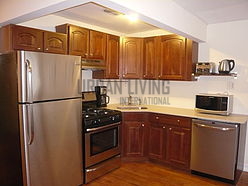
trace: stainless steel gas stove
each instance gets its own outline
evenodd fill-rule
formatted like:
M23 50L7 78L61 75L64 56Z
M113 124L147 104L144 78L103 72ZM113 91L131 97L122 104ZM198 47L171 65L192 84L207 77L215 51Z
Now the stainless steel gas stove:
M96 108L96 101L95 92L84 92L83 95L83 138L85 146L84 147L84 164L85 184L91 181L94 179L99 177L116 168L120 167L120 132L121 116L121 112L116 110L112 110L104 108Z

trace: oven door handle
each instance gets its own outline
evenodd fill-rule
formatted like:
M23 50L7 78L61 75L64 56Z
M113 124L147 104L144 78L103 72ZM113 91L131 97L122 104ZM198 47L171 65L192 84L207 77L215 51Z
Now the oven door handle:
M86 132L90 132L97 131L103 129L107 129L112 127L117 126L121 124L122 123L119 122L115 123L104 126L94 128L86 129Z

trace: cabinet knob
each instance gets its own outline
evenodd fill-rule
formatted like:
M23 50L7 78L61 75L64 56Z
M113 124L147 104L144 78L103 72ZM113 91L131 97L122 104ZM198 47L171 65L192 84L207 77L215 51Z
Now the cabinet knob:
M146 77L146 75L143 75L143 77Z
M46 48L45 50L48 51L50 49Z
M159 118L157 115L156 119L158 120Z
M161 76L162 75L157 76L160 78Z
M90 52L90 56L93 56L92 52L91 54Z
M165 126L161 127L164 129L165 129Z
M177 120L178 123L180 123L180 120Z
M87 52L86 54L85 52L85 56L88 56Z
M37 50L41 50L40 46L39 48L38 46Z
M125 77L125 75L122 76Z
M143 127L146 125L142 124L142 128Z
M169 130L172 130L172 128L169 128Z

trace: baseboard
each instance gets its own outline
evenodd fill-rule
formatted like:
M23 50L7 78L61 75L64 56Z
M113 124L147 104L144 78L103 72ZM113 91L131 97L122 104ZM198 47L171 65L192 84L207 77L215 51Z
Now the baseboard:
M244 170L242 171L248 172L248 164L245 164L244 166Z

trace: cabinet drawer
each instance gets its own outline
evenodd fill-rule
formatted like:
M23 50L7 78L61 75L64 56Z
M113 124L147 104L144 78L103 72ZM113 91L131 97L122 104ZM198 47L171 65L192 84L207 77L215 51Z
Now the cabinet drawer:
M191 126L191 118L182 117L178 116L166 115L161 115L159 118L159 122L167 125L171 125L183 127L190 128Z
M159 120L162 115L161 114L151 113L149 115L149 121L153 123L155 123L153 122L159 123Z
M145 113L135 112L131 112L129 113L123 113L122 115L122 119L125 121L145 121L146 115Z

